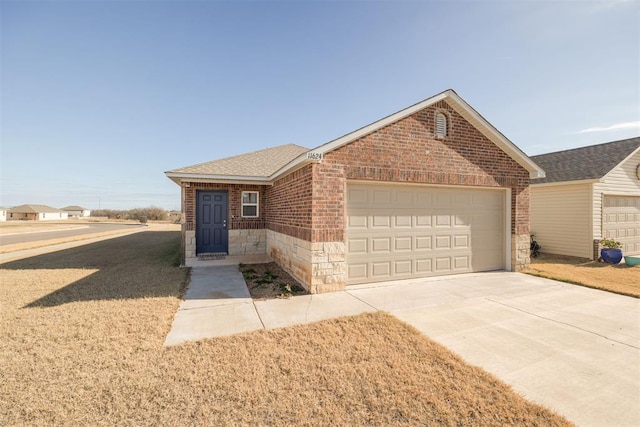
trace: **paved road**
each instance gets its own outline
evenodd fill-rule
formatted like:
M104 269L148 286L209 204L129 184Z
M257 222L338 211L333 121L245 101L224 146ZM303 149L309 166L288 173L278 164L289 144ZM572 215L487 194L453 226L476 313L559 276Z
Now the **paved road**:
M89 224L79 224L75 227L56 230L36 232L27 232L18 234L4 235L0 235L0 246L12 244L40 241L73 237L91 234L101 233L119 230L132 230L145 226L140 224L125 224L103 223L91 223Z

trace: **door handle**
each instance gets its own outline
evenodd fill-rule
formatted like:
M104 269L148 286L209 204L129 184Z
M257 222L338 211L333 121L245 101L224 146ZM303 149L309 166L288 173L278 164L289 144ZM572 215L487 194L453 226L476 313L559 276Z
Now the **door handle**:
M224 220L223 221L223 228L227 229L226 228L227 226L227 223L226 219Z

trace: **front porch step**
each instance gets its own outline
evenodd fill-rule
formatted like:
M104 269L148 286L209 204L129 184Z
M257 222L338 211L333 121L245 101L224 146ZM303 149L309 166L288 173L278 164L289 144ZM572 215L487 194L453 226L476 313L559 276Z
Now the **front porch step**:
M227 257L227 253L201 253L203 254L198 254L198 258L200 261L213 260L223 260Z

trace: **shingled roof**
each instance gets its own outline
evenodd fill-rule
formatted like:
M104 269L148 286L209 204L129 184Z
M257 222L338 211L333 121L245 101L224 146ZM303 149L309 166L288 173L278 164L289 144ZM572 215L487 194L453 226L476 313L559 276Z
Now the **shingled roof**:
M45 205L26 204L11 208L8 212L17 213L58 213L63 212L56 208Z
M60 209L63 211L80 211L89 210L85 208L80 206L74 205L70 205L72 206L67 206Z
M546 173L546 177L532 180L532 184L588 180L602 178L630 155L640 148L640 137L627 139L551 153L531 157Z
M293 144L286 144L249 153L207 162L168 171L167 174L188 174L210 176L223 175L231 177L235 176L240 177L258 177L267 178L284 166L301 155L309 151L309 149Z

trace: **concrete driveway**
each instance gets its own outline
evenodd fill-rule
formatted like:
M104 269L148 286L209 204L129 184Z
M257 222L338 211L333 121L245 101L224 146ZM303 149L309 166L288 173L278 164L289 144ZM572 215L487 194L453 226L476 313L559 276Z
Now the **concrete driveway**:
M515 273L491 273L487 274L348 291L354 296L381 310L388 311L463 357L468 362L494 374L527 398L555 410L581 426L640 426L640 303L638 299Z
M166 341L168 346L186 341L262 329L268 329L381 310L391 313L460 355L468 362L496 375L525 397L555 410L581 426L640 426L640 300L632 298L517 273L502 272L464 275L352 287L343 292L296 297L286 300L252 301L237 267L207 267L192 269L192 281Z

